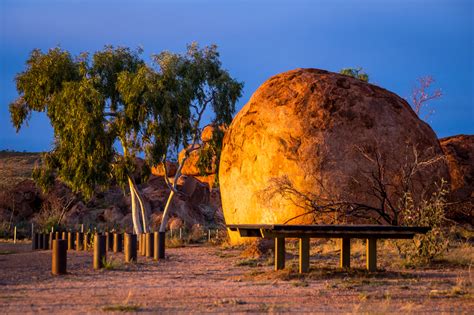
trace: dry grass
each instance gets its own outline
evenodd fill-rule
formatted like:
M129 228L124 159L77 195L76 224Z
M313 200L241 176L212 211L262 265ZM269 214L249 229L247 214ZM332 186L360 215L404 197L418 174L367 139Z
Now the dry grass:
M450 248L449 247L447 252L443 253L439 258L435 259L434 263L439 263L446 264L454 266L466 266L468 267L474 265L474 249L471 243L465 242L454 243Z
M0 190L2 190L13 186L26 179L30 179L35 164L40 158L40 153L12 152L0 151Z

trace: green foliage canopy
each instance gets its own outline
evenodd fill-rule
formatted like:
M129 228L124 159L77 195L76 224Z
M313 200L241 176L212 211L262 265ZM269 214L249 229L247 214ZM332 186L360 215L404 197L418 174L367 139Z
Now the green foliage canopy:
M91 197L95 189L108 187L112 178L124 187L128 177L136 170L136 156L142 151L151 165L163 161L171 150L176 152L180 146L186 147L191 142L195 142L200 133L199 124L204 113L208 108L214 113L213 122L218 124L229 123L235 110L235 103L241 95L242 84L232 79L227 71L221 68L216 45L201 49L193 42L183 55L166 52L153 56L153 65L147 65L140 57L142 51L121 47L106 46L103 50L97 52L90 58L87 52L73 58L69 52L60 48L54 48L45 53L34 49L26 63L26 70L17 75L16 83L19 96L9 107L12 122L18 131L29 118L32 111L45 112L54 128L54 149L43 156L43 164L35 169L34 177L45 190L58 178L67 184L76 192L81 192L87 197ZM117 154L114 145L118 141L122 144L124 155ZM150 170L145 164L144 175Z

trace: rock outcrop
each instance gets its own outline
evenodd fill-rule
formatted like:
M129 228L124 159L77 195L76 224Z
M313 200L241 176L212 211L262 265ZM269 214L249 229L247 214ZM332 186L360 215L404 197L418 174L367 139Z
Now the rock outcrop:
M304 224L317 222L350 221L356 218L347 216L335 218L331 213L320 215L314 212L308 214L305 196L324 205L339 201L379 208L381 203L376 187L378 179L383 184L389 199L395 201L401 193L395 188L401 186L404 173L411 164L423 161L430 161L411 176L410 182L414 198L419 200L421 192L431 189L433 184L449 176L436 135L430 127L418 118L406 101L389 91L353 78L317 69L297 69L271 77L259 88L235 118L226 133L221 156L219 175L222 202L226 223L281 223ZM231 234L231 241L239 242L237 235Z
M448 165L451 180L450 205L447 212L448 217L459 222L474 224L474 135L458 135L440 139L441 146L445 154Z
M199 167L198 164L200 156L200 152L201 148L206 148L209 142L213 140L214 134L216 127L212 124L204 127L201 134L201 143L196 144L197 150L192 151L188 157L181 171L181 174L187 176L191 176L203 183L207 184L209 189L213 189L216 179L216 170L215 165L213 162L210 168L205 170L202 172ZM175 176L178 164L173 162L167 161L166 164L166 168L168 172L168 177ZM164 169L162 165L151 168L151 173L156 176L164 176ZM178 155L178 162L181 162L185 156L186 150L182 149ZM225 131L225 127L221 126L218 128L223 132Z

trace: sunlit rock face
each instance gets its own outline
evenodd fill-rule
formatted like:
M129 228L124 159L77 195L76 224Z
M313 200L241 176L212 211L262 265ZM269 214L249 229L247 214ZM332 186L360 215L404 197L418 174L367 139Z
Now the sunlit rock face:
M282 182L289 183L297 193L327 200L340 200L363 203L372 206L379 206L380 200L371 194L372 184L368 177L377 172L376 156L383 167L384 180L396 186L400 184L404 165L413 163L415 151L419 160L435 159L443 155L435 134L427 124L421 121L402 98L382 88L342 75L316 69L297 69L274 76L262 84L235 118L225 135L219 171L222 202L226 224L279 223L302 224L342 222L355 222L355 219L347 216L336 218L330 214L322 216L307 213L301 198L289 198L276 190ZM440 159L416 173L412 182L415 199L440 179L449 177L445 162ZM388 192L394 200L399 198L397 188L389 186ZM230 234L233 243L241 241L237 235Z

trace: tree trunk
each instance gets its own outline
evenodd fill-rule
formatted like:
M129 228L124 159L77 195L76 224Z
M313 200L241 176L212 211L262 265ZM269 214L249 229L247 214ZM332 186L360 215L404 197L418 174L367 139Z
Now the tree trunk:
M170 209L172 201L177 190L177 182L181 175L182 169L191 152L198 149L195 147L197 136L195 134L193 143L190 150L186 152L185 156L179 164L178 168L174 177L174 181L170 186L167 178L166 181L170 189L171 190L163 213L162 220L160 226L159 232L165 232L169 214ZM166 166L165 168L165 172L164 176L167 177L166 170Z
M149 227L148 220L149 212L143 201L143 197L136 187L136 184L134 180L133 182L133 187L135 195L141 210L142 221L143 233L148 233L150 229Z
M165 207L164 210L161 223L160 226L159 232L166 232L166 227L168 219L168 215L170 207L171 207L171 203L175 194L175 190L171 190Z
M142 234L143 232L142 226L140 220L140 215L138 211L137 212L136 201L136 197L135 188L133 183L130 177L128 177L128 181L129 185L131 199L132 215L132 220L135 234Z

